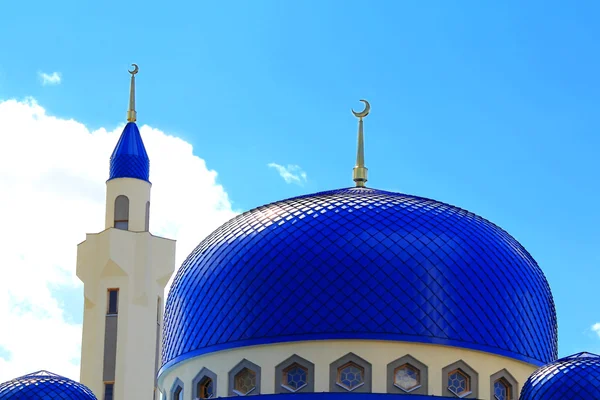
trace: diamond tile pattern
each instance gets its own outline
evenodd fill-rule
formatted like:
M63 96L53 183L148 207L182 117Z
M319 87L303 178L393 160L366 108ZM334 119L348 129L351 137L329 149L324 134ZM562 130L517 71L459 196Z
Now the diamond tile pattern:
M109 179L122 178L134 178L149 181L149 158L147 153L137 126L134 122L129 122L125 127L117 144L110 158L110 174Z
M593 400L600 399L600 356L595 354L587 353L578 353L561 359L540 368L532 374L525 384L521 392L520 400Z
M0 384L0 400L30 400L34 399L45 400L96 400L94 394L85 386L70 379L45 371L38 371Z
M445 344L483 350L542 364L555 360L557 353L557 328L554 304L549 286L541 270L526 250L506 232L488 221L467 211L429 199L365 188L349 188L292 198L253 209L230 220L202 241L178 270L166 304L163 343L163 369L188 357L217 350L255 344L318 339L362 339L401 340Z

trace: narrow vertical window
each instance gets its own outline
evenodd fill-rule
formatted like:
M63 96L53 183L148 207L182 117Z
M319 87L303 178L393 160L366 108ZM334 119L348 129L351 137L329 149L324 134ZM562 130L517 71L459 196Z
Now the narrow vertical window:
M128 230L129 214L129 198L123 195L119 195L115 200L114 219L114 227L117 229Z
M157 299L157 324L160 325L161 309L161 300L160 295Z
M113 382L105 382L104 385L104 400L113 400L114 384Z
M114 315L118 314L118 299L119 289L109 289L108 292L108 300L107 315Z
M149 231L149 218L150 208L150 204L149 200L146 204L145 221L145 231Z
M161 305L161 300L160 295L157 299L157 322L155 336L156 334L155 343L155 366L154 364L155 373L154 371L155 382L154 382L156 390L158 390L158 383L157 379L158 375L158 371L160 355L159 353L160 345L160 327Z

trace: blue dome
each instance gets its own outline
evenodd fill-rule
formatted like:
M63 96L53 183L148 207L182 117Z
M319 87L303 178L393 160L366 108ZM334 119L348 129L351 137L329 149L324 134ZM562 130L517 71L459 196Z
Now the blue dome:
M580 353L563 358L540 368L532 374L523 387L520 398L522 400L585 400L600 399L600 356L595 354L587 353Z
M328 339L362 339L404 341L440 344L485 351L540 365L557 359L557 326L553 298L547 281L533 258L515 239L494 224L465 210L429 199L365 188L350 188L319 193L276 202L241 214L220 227L199 244L178 270L166 303L162 370L180 361L200 354L243 346L292 341Z
M38 371L0 384L0 400L26 400L30 399L49 400L96 400L94 394L86 386L67 378L45 371Z
M134 122L129 122L125 127L113 152L110 159L110 174L109 179L122 178L134 178L146 181L149 181L149 159L138 128Z

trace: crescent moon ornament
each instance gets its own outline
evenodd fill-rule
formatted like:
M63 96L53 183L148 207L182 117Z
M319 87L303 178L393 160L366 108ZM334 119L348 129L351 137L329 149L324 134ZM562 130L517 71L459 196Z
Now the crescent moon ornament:
M361 119L365 117L369 114L370 110L370 105L368 101L363 99L359 100L365 104L365 107L363 111L359 112L357 112L352 109L352 114L353 112L354 116Z
M127 71L131 74L134 75L138 73L139 69L138 65L136 64L132 64L133 68L134 67L133 71Z

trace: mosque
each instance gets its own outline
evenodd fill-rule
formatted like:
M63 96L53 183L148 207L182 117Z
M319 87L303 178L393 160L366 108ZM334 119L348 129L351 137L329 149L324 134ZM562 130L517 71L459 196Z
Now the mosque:
M77 250L77 275L85 286L80 383L46 371L38 371L0 384L0 400L42 399L111 400L185 400L264 395L265 400L395 400L441 399L540 400L600 399L600 356L584 352L557 360L557 317L550 287L540 267L524 247L500 227L473 213L435 200L367 187L367 169L364 162L363 123L371 107L366 100L364 112L353 112L358 119L358 147L353 186L274 202L240 214L203 239L177 271L165 302L164 291L175 270L175 241L149 233L151 182L149 172L149 159L136 123L135 78L138 68L133 64L128 121L110 159L109 179L106 183L105 231L88 234Z

